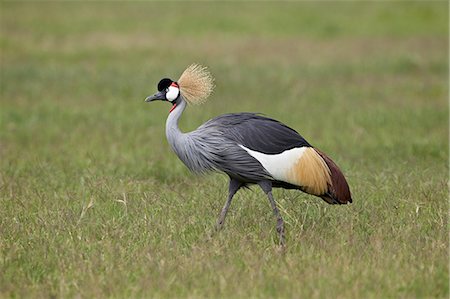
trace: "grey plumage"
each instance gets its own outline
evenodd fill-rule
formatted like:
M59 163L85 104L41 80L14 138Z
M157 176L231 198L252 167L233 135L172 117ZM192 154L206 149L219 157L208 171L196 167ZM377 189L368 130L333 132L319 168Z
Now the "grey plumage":
M265 154L278 154L290 149L298 147L309 147L311 146L298 132L278 121L255 113L237 113L225 114L208 121L197 129L201 130L205 127L210 127L222 133L225 138L233 140L236 143Z

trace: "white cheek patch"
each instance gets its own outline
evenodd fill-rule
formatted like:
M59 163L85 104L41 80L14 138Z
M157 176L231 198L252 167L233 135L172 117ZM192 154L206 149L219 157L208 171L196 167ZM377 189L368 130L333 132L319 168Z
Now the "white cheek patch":
M171 102L175 100L178 97L179 93L179 88L173 86L169 86L166 95L166 99Z

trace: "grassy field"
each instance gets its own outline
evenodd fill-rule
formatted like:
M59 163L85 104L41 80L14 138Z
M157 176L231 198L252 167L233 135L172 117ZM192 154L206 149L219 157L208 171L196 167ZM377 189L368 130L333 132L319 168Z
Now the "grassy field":
M99 298L153 297L159 298L449 298L448 240L448 2L398 2L300 2L222 3L144 2L65 3L43 2L1 2L0 213L0 297ZM213 226L227 195L227 179L218 173L202 177L191 175L170 149L165 139L164 124L170 106L163 103L145 104L143 99L156 91L156 83L165 75L175 79L192 61L207 65L215 76L217 88L209 103L187 109L180 125L187 132L220 113L244 111L262 112L298 130L307 140L330 155L342 167L352 189L354 204L334 207L301 192L278 190L274 193L286 223L288 245L283 255L278 249L274 218L266 197L258 188L237 193L223 231L214 234Z

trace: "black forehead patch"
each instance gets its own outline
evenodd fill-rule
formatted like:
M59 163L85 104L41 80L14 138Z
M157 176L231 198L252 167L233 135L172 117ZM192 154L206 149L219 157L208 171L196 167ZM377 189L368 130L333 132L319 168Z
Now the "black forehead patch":
M163 79L159 82L157 87L159 92L160 91L161 91L169 87L173 81L172 80L168 78L165 78Z

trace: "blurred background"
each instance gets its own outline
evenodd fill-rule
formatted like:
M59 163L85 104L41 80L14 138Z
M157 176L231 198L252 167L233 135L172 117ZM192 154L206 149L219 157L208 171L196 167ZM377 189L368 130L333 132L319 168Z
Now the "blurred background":
M108 297L145 296L168 297L329 297L448 297L447 245L448 113L448 3L443 1L385 2L88 2L10 2L1 2L1 67L0 152L1 156L0 221L0 296ZM191 62L208 66L216 80L216 91L206 104L187 108L180 125L185 132L194 129L207 120L222 113L248 111L264 113L289 125L336 161L348 177L355 202L351 207L333 209L306 195L280 190L275 193L287 222L289 250L283 260L275 251L274 221L266 201L259 192L246 192L233 204L225 232L210 240L209 233L224 201L227 188L225 176L194 177L169 149L163 128L170 106L166 103L143 103L146 96L154 93L161 77L176 79Z

